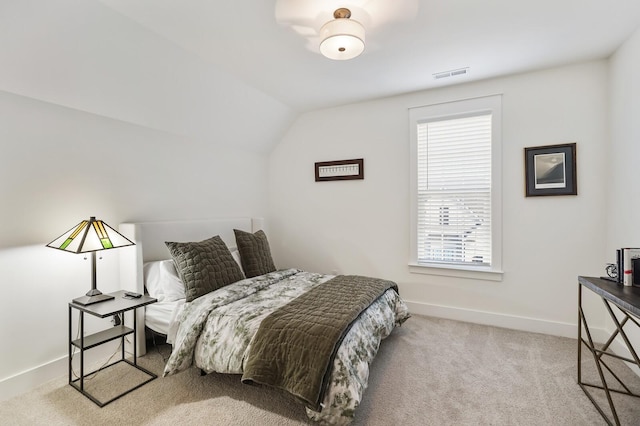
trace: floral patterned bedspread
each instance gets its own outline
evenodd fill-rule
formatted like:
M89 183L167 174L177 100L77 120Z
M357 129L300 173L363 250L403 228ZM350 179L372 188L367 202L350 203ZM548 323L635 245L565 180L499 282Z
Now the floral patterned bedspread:
M245 358L251 349L251 341L262 320L273 311L314 287L327 281L335 276L290 269L274 272L234 283L187 303L178 317L179 326L172 352L163 372L165 376L177 373L194 365L206 372L241 374ZM333 367L331 382L325 396L322 410L318 413L307 408L307 415L315 420L330 424L349 424L368 384L369 365L376 354L381 340L388 336L395 326L399 325L409 317L408 308L395 291L388 290L366 310L354 323L338 350Z

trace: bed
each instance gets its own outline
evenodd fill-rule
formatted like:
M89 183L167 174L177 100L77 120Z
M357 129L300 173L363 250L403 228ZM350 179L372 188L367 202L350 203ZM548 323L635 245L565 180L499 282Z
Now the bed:
M399 296L396 284L387 280L356 276L336 276L294 269L276 269L271 258L262 219L253 218L232 218L182 222L153 222L120 224L120 231L137 244L129 250L121 250L121 282L124 289L139 292L158 291L155 283L160 275L165 286L159 302L138 313L137 321L158 333L166 335L173 348L163 375L171 375L195 366L206 373L242 374L242 383L263 385L283 390L304 404L309 418L328 424L346 424L351 423L368 382L369 367L378 350L380 342L409 317L408 309ZM136 342L140 355L146 352L144 337L140 332ZM184 287L184 299L179 293L180 286ZM220 283L208 287L212 280ZM170 276L171 286L165 287Z

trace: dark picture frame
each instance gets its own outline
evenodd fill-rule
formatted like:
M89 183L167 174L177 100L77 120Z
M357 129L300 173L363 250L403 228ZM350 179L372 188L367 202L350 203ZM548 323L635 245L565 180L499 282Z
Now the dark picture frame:
M577 195L576 150L576 143L552 145L525 148L525 186L527 197L538 196L571 195Z
M315 182L364 179L364 160L361 158L357 159L332 161L318 162L315 163Z

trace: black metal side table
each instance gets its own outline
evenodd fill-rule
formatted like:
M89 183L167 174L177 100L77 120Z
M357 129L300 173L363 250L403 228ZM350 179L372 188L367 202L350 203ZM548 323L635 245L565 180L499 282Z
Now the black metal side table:
M578 383L604 419L610 425L620 425L620 421L611 396L612 391L633 397L640 397L629 389L605 362L605 356L620 359L636 365L640 368L640 360L637 353L625 331L624 326L631 323L640 328L640 288L627 286L605 279L579 276L578 281L578 360L577 369ZM616 328L602 348L596 348L582 306L582 290L584 286L600 296ZM583 382L581 367L583 343L592 355L601 381L601 385L591 384ZM611 419L590 393L588 388L604 389L611 414ZM612 352L609 348L618 335L623 340L632 358L621 356ZM603 369L606 369L622 389L612 389L606 379ZM612 305L618 308L618 317L614 311Z
M114 299L89 305L82 305L71 302L69 306L69 384L102 408L106 405L149 382L155 379L157 375L145 369L137 364L136 336L137 330L137 325L135 309L157 302L157 299L144 295L138 298L124 298L124 291L113 292ZM100 401L85 389L85 380L87 376L114 366L123 361L146 374L149 378L132 388L104 402ZM121 339L121 358L92 372L85 373L84 360L84 351L117 339ZM96 333L84 336L84 313L100 318L107 318L118 314L122 319L122 323ZM72 359L74 346L79 349L80 361L80 375L76 379L72 377L73 370ZM79 310L79 337L74 340L72 336L72 309ZM125 359L125 337L129 335L133 335L133 360ZM133 310L133 329L124 325L125 317L124 312Z

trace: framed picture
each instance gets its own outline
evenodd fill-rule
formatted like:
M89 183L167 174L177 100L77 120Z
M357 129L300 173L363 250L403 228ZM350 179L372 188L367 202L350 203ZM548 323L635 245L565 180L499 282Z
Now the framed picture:
M350 160L344 160L321 162L315 162L315 182L326 181L343 180L364 179L364 159L354 159Z
M525 148L525 162L526 196L577 195L576 160L576 143L570 143L566 144L552 145Z

